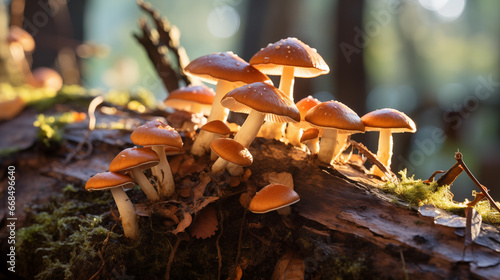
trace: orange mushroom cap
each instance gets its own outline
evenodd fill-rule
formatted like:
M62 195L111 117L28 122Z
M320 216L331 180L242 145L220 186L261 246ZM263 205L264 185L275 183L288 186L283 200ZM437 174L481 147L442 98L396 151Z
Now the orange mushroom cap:
M296 38L289 37L269 45L258 52L250 59L250 64L264 73L271 75L281 75L283 71L283 66L290 66L295 67L294 74L295 77L314 77L329 73L330 69L326 63L316 50Z
M186 74L200 78L203 81L213 84L217 84L218 80L224 80L230 82L239 82L245 84L257 82L271 82L268 77L232 52L219 52L197 58L187 65L185 69Z
M135 184L134 180L131 177L113 172L103 172L96 174L92 177L86 182L85 189L89 191L102 190L121 187L126 188L132 188Z
M350 108L342 103L337 101L328 101L317 105L308 111L305 117L306 121L316 126L327 129L332 128L337 129L341 132L346 132L350 133L355 132L365 132L365 127L359 116Z
M249 114L253 110L266 114L265 120L275 122L300 122L300 113L292 100L281 91L273 86L262 82L257 82L237 88L227 93L225 97L221 100L221 104L232 111L237 112L245 113Z
M133 132L130 137L132 141L135 145L146 146L160 145L163 146L170 146L182 149L183 145L182 139L178 132L173 128L162 122L158 120L153 120L155 121L150 121L136 128Z
M291 188L284 185L278 184L270 184L261 189L252 199L249 206L249 210L255 213L264 213L279 209L290 205L295 203L299 201L300 199L299 195Z
M204 130L213 133L221 135L226 135L231 133L231 129L230 128L225 122L219 120L215 120L207 123L201 127L201 130Z
M382 129L390 129L392 133L405 132L416 132L416 126L412 119L402 112L397 110L388 108L373 111L364 115L361 119L365 125L366 130L374 131L378 131Z
M221 139L217 139L213 141L210 146L213 151L220 157L227 161L235 164L241 166L250 166L253 162L253 158L247 148L246 148L238 142L233 139L227 139L223 138Z
M119 153L110 163L109 170L113 172L126 172L132 170L130 169L139 168L140 170L144 170L152 167L158 165L160 161L158 156L156 152L151 149L147 148L127 148Z

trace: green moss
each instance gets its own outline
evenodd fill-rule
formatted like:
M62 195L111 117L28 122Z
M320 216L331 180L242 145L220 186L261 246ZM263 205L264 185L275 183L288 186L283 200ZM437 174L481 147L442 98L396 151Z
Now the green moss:
M461 203L453 200L453 194L450 190L450 186L443 186L439 187L435 181L429 184L425 184L419 179L414 179L414 175L408 178L406 170L403 170L399 172L401 179L397 184L389 182L382 186L383 190L405 200L412 206L421 206L426 204L430 204L455 214L464 216L467 200ZM475 208L482 216L483 220L493 223L500 223L500 214L494 210L491 209L487 200L483 200L476 205Z

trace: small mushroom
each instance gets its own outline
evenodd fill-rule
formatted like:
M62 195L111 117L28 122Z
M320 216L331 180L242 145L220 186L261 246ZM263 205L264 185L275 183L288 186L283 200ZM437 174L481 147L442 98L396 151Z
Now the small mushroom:
M260 190L252 199L249 206L249 210L254 213L261 214L287 207L291 205L300 201L299 195L291 188L287 186L280 184L269 184Z
M112 172L103 172L95 175L86 182L85 189L89 191L104 190L110 189L120 214L121 221L125 236L133 240L137 239L139 235L139 229L134 207L129 198L123 189L124 188L130 188L135 185L134 180L128 176Z
M165 154L165 146L169 146L175 148L182 149L183 145L182 139L176 130L164 123L158 120L150 121L136 128L130 137L132 141L135 145L146 146L151 146L153 150L157 153L160 163L152 169L153 175L156 176L159 184L159 188L158 192L161 197L164 198L170 197L175 191L175 186L173 176Z
M317 105L308 111L304 119L313 125L324 129L320 143L320 147L318 155L318 159L323 162L329 164L336 160L343 150L344 145L347 141L347 136L353 133L364 132L365 130L365 126L357 114L351 109L342 103L335 101L328 101Z
M122 173L131 172L133 177L150 201L157 201L160 197L145 175L143 174L143 170L148 169L159 164L160 161L157 154L149 148L127 148L119 153L111 162L109 168L110 172Z
M249 151L243 145L232 139L221 138L213 141L210 147L219 157L212 166L212 173L216 174L220 174L227 166L230 163L243 167L251 165L253 161L253 158Z
M302 99L296 103L296 105L300 113L301 119L299 123L292 123L288 125L286 132L286 136L288 140L291 144L299 147L301 143L300 139L304 129L307 129L313 127L309 123L305 121L305 116L310 109L322 102L311 96L309 96Z
M213 136L213 140L214 140L227 137L231 132L230 128L226 123L219 120L216 120L209 122L200 128L203 132L204 131L211 133ZM217 159L217 155L212 151L211 156L211 160L215 160Z
M194 60L185 67L185 73L198 78L205 82L217 85L215 98L212 107L208 122L216 120L226 121L229 111L219 103L226 93L235 88L247 84L257 82L264 82L271 83L269 77L257 70L232 52L221 52L200 57ZM191 153L199 156L203 155L209 148L211 140L210 135L201 132L196 139L192 147Z
M378 145L377 158L390 170L393 146L393 142L392 133L412 132L411 133L416 132L416 126L412 119L402 112L394 109L386 108L373 111L364 115L361 119L365 125L367 131L379 131L379 141ZM383 172L374 165L372 172L373 174L383 178L384 176Z
M319 129L315 128L310 128L308 129L302 133L302 135L300 139L300 143L304 143L307 147L311 155L314 155L318 153L319 149Z

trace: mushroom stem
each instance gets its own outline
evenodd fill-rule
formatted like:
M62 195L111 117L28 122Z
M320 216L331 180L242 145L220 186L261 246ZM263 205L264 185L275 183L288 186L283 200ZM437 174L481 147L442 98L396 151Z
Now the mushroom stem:
M349 134L347 133L338 133L337 131L337 142L333 156L333 160L336 160L341 155L345 148L347 144L347 138Z
M157 170L157 176L159 183L158 189L158 193L161 198L168 198L173 194L175 190L175 186L173 177L172 172L166 157L165 151L163 146L153 146L152 148L158 155L160 160L159 164L152 168Z
M335 149L336 151L337 141L337 129L324 129L323 135L322 135L320 143L320 147L318 155L318 159L323 162L329 164L334 160L335 160L334 155Z
M216 94L213 102L210 115L207 120L207 123L211 121L216 120L226 121L230 110L226 108L221 105L221 100L226 94L228 92L234 88L233 84L226 81L220 80L217 84L216 90ZM209 150L209 146L213 139L213 134L202 130L198 135L193 144L191 151L192 155L202 156L205 152Z
M134 207L129 198L121 186L117 188L113 188L110 190L117 206L118 210L120 214L122 226L124 231L124 235L128 238L135 240L139 237L139 229Z
M221 173L227 166L229 163L229 162L220 157L214 162L214 163L212 166L212 173L216 174L217 175Z
M234 141L235 140L247 148L248 148L255 138L261 127L263 123L266 115L255 110L252 110L239 130L234 137Z
M293 96L294 76L294 67L284 66L282 74L280 80L279 89L293 101L294 100ZM281 140L285 134L286 127L286 123L267 123L269 124L264 124L265 130L263 130L263 134L265 138L272 139Z
M392 133L390 129L381 129L379 133L379 143L378 147L377 156L380 162L386 166L389 171L390 169L393 146L393 140ZM375 166L372 174L382 177L386 175L382 172L379 168Z
M160 199L159 195L146 177L140 169L136 168L135 168L131 170L134 179L141 188L142 190L146 195L150 201L156 201Z
M302 135L303 132L301 128L294 124L289 124L287 127L286 132L286 136L290 144L294 145L295 146L301 146L300 139Z
M309 150L311 155L314 155L318 153L319 149L319 137L316 137L316 138L309 140L305 141L304 143L307 147Z
M294 80L294 67L286 66L284 66L283 69L282 76L281 74L279 89L288 96L293 102L294 100L293 94Z

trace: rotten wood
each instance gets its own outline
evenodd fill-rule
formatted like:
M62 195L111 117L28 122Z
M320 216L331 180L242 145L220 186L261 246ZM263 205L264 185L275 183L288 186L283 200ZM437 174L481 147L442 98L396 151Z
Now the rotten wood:
M290 172L294 178L295 189L302 199L294 207L296 213L305 219L317 222L346 239L351 238L364 245L358 250L367 250L373 263L373 272L394 279L405 279L405 274L402 268L400 252L404 253L406 269L411 278L440 279L455 277L459 279L477 278L482 279L491 279L500 276L500 246L488 247L473 243L474 251L468 255L463 256L464 236L456 235L455 228L435 224L434 218L421 216L412 209L399 207L391 203L393 198L385 195L376 187L383 182L373 179L371 184L368 180L358 181L337 175L334 168L318 168L319 162L309 160L306 155L297 149L276 142L270 143L258 138L250 148L250 152L254 155L254 163L250 168L253 174L264 174L271 169L276 172ZM500 231L496 228L483 226L481 234L489 231L491 235L484 239L494 240L500 244ZM324 254L331 255L339 244L335 242L324 245ZM359 173L360 178L366 175Z

